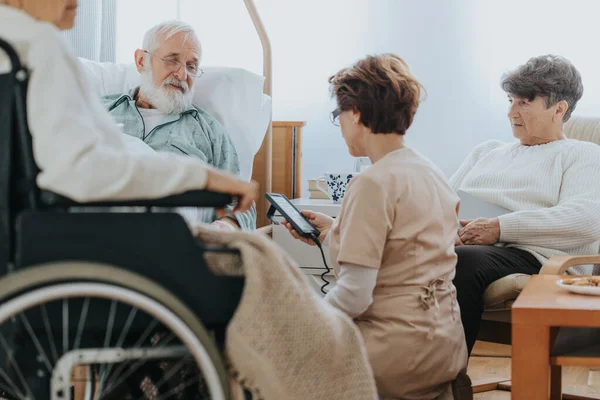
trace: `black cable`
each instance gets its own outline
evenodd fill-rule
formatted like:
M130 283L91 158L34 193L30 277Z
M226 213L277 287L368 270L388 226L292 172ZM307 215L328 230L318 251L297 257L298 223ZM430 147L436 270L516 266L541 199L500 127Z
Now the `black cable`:
M320 242L315 234L314 234L310 236L311 238L315 243L318 247L320 249L323 261L326 270L322 275L321 273L321 278L324 283L321 287L321 291L324 295L328 293L324 290L330 283L330 282L326 280L325 276L331 271L327 264L326 259L324 253L324 251Z

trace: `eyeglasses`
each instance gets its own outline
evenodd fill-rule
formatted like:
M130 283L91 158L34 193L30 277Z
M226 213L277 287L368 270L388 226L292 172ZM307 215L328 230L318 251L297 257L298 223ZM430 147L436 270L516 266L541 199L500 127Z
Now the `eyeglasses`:
M340 127L339 117L341 113L341 109L337 108L335 110L330 113L330 119L333 125L336 126Z
M166 69L172 72L176 73L182 68L183 64L176 60L170 59L165 59L157 56L145 50L143 51L152 57L153 57L158 59L162 61ZM204 71L198 67L194 65L186 65L185 67L189 75L194 76L192 77L198 78L203 75Z

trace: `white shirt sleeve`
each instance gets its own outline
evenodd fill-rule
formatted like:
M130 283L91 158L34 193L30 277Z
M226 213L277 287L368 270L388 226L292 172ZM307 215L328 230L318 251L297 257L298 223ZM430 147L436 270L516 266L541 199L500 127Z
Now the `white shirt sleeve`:
M165 153L135 153L128 151L124 136L103 107L87 81L76 58L71 53L56 31L44 28L46 35L38 35L34 38L28 51L27 64L31 72L27 100L28 122L32 136L34 157L41 171L38 177L38 184L41 188L50 190L78 201L86 201L112 199L158 198L191 190L202 189L206 184L208 165L194 158Z
M373 291L375 287L378 273L377 269L351 264L342 264L336 286L328 292L325 298L330 304L344 312L352 318L358 317L367 310L373 301Z

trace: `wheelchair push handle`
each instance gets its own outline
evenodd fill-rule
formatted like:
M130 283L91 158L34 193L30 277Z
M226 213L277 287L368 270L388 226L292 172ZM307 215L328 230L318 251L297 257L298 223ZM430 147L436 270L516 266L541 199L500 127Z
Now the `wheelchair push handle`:
M11 72L16 73L23 69L19 58L17 54L15 49L7 42L0 37L0 48L8 55L12 68Z
M198 190L196 191L190 191L177 195L173 195L158 199L109 200L103 201L96 201L81 203L49 191L42 191L40 195L43 204L49 207L120 207L124 206L139 207L180 207L223 208L237 201L237 199L228 194L212 192L204 190Z

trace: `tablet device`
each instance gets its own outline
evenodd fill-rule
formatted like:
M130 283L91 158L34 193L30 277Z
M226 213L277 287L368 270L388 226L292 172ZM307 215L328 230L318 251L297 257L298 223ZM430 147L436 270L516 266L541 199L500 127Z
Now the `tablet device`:
M301 236L307 238L313 238L315 239L319 237L320 233L301 213L289 200L285 195L273 193L266 193L266 198L271 204L267 217L276 224L279 224L273 218L275 211L278 211L285 220L290 223L296 232Z

